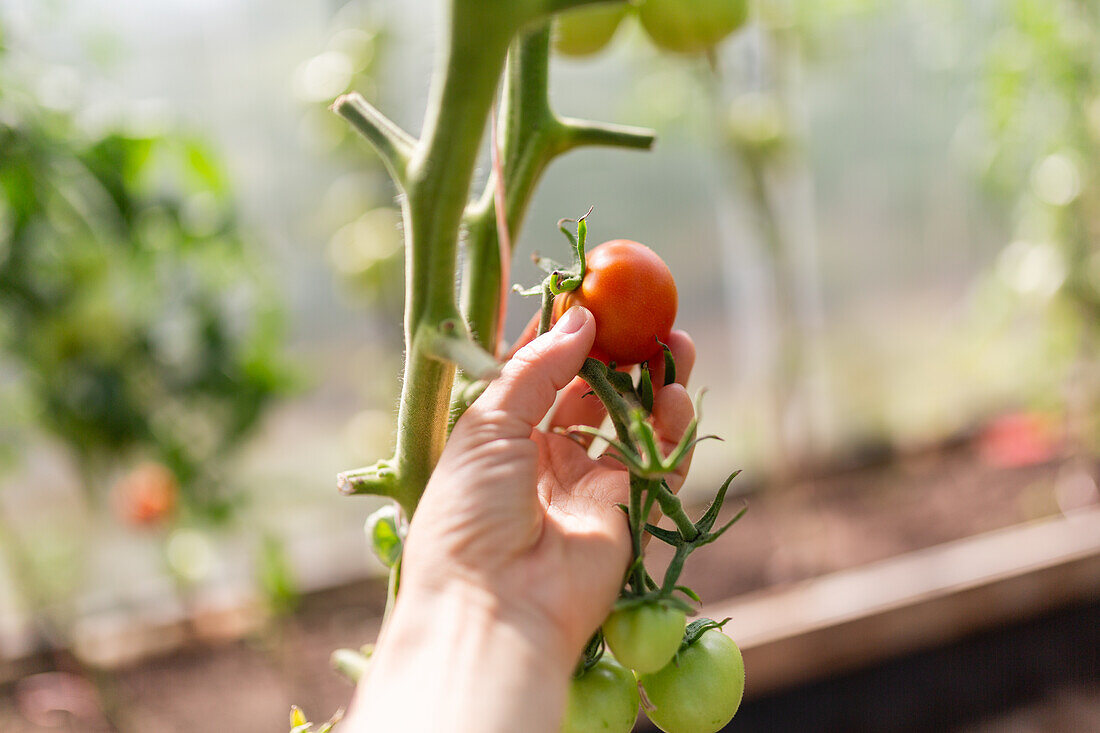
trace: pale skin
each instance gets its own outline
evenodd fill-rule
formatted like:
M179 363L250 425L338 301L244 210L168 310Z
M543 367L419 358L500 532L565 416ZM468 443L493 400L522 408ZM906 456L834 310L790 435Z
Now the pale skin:
M341 731L556 732L560 728L571 673L587 640L611 610L631 555L627 522L617 504L628 500L628 477L624 466L608 456L593 459L575 439L553 432L554 428L601 424L605 410L576 375L592 345L596 327L590 312L577 306L564 315L553 330L521 348L456 425L410 527L404 555L401 590L391 618L381 633L368 673L362 680ZM677 382L656 391L652 421L666 452L675 446L694 414L684 385L695 359L694 345L684 332L672 332L670 344L677 362ZM674 491L682 486L689 460L667 479ZM536 428L554 406L547 432Z

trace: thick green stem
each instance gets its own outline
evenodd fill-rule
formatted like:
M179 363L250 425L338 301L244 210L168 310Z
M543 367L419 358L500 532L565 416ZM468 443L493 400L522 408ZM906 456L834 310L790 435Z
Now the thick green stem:
M355 94L343 97L333 106L375 146L402 192L406 243L405 364L395 457L383 467L396 475L377 476L369 469L345 476L343 486L350 492L385 489L411 517L441 452L447 435L456 362L475 377L490 376L494 365L485 357L496 352L496 323L501 294L500 258L493 195L496 179L490 180L485 195L466 212L478 152L510 45L520 29L534 28L514 44L502 108L506 221L511 231L517 232L539 176L554 155L581 144L606 144L648 148L654 136L646 131L560 120L548 109L549 14L601 0L446 0L441 41L422 132L419 141L403 131ZM465 214L469 242L463 300L466 319L459 317L454 284L458 238ZM476 342L487 354L471 348Z
M554 296L550 287L548 279L544 284L542 292L541 301L540 320L538 328L537 335L542 335L550 330L552 317Z
M446 437L455 364L437 358L439 326L449 320L460 322L455 301L454 280L458 234L480 144L515 22L509 13L490 13L476 0L457 0L449 5L448 29L434 75L422 137L408 164L405 180L406 289L405 322L407 353L399 414L395 462L400 484L397 498L408 516L412 514L442 450Z

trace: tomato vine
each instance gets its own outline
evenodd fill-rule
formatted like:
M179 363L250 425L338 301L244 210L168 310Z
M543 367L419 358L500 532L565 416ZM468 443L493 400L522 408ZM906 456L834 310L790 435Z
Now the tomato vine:
M405 523L412 517L454 421L498 371L503 298L510 252L541 174L558 155L590 144L643 150L653 145L653 131L558 116L550 106L548 88L551 20L556 13L609 3L598 0L449 0L420 138L405 132L357 94L342 95L332 106L375 148L400 193L406 246L405 365L394 455L369 466L341 473L337 485L346 494L376 494L396 500L402 513L374 517L368 526L373 544L391 570L388 615L400 584L400 550ZM693 523L664 479L686 461L696 443L714 436L697 437L699 406L678 444L665 456L650 420L655 390L648 364L643 362L637 380L598 359L588 357L579 373L609 413L615 434L603 437L630 471L628 515L633 558L616 611L624 619L655 614L673 620L671 638L682 636L684 616L699 597L677 583L686 555L716 538L741 516L713 531L729 483L728 479L703 517ZM547 279L527 293L542 296L539 333L550 328L555 298L581 288L587 274L587 214L576 221L576 237L560 222L575 255L571 269L542 260ZM591 685L616 685L631 673L610 660L601 660L604 638L597 631L578 668L577 680L587 677ZM660 585L648 574L643 561L646 534L675 546L674 558ZM493 169L482 193L470 201L474 169L487 121L492 125ZM674 382L677 369L669 348L661 343L675 315L675 288L667 274L673 300L667 324L659 329L651 354L664 360L664 385ZM333 663L354 679L366 668L369 650L338 650ZM648 521L655 506L673 521L676 531L661 529ZM465 254L461 277L457 277L459 237L465 232ZM642 666L653 671L665 661L663 649ZM638 707L626 694L622 709Z

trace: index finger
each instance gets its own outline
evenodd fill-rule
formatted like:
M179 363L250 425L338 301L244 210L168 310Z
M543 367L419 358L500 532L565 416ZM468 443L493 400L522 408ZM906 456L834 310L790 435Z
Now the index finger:
M587 309L577 306L569 310L549 332L535 339L518 351L504 366L499 377L491 383L460 420L466 422L494 414L506 416L503 422L515 426L517 437L528 437L532 428L539 423L552 406L557 392L568 384L578 372L591 348L595 333L594 317Z

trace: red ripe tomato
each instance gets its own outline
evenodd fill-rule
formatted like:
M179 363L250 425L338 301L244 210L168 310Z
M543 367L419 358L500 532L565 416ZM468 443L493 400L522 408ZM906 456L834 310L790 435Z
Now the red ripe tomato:
M140 464L114 486L114 499L117 512L124 521L137 526L158 524L167 518L175 510L179 491L179 486L175 476L168 468L158 463L149 463Z
M593 312L597 330L591 356L607 363L612 361L619 365L637 364L657 356L662 349L658 341L666 342L676 316L678 300L675 282L667 266L659 256L646 246L630 240L612 240L599 245L586 254L587 271L580 287L576 290L558 295L554 303L553 322L572 306L581 305Z

